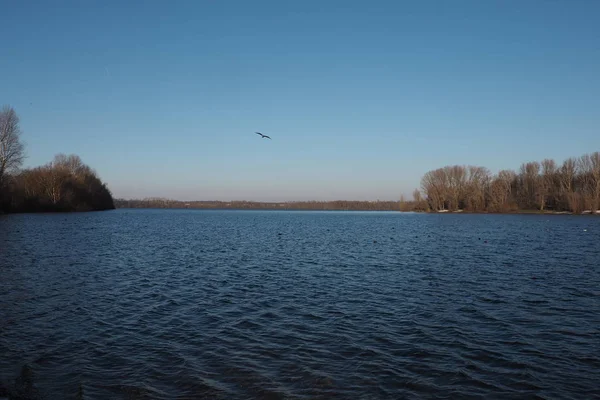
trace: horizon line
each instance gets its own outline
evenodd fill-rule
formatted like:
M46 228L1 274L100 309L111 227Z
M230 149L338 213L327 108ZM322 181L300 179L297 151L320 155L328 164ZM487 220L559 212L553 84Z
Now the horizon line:
M163 201L187 203L200 202L208 202L231 203L239 202L262 203L290 203L313 202L370 202L374 203L379 202L400 202L403 201L399 199L391 200L383 200L379 199L373 200L350 200L346 199L324 200L286 200L278 201L270 200L272 201L250 200L243 199L233 200L179 200L161 197L130 198L115 197L114 201ZM411 200L403 200L406 201L413 201Z

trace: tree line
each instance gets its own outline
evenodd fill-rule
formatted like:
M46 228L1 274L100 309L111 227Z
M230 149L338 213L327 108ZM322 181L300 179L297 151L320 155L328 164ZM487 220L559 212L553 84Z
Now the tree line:
M413 201L405 207L435 211L451 211L462 210L474 212L486 212L545 211L581 213L596 213L600 207L600 152L594 152L577 158L573 157L566 160L560 165L551 159L523 163L518 171L503 170L493 176L486 167L457 165L444 167L427 172L421 179L421 191L415 190Z
M277 203L269 202L235 201L228 202L218 201L181 201L158 198L135 199L131 200L119 199L115 201L116 208L178 208L319 210L403 211L424 212L456 211L505 213L520 212L545 212L598 213L600 206L600 152L596 152L576 158L569 158L560 165L551 159L523 163L517 172L512 170L503 170L493 175L486 167L476 166L453 165L429 171L421 178L421 188L414 190L412 200L406 201L403 197L398 201L301 201Z
M115 206L118 208L179 208L202 209L245 209L282 210L331 210L342 211L346 210L359 211L398 211L400 206L399 201L312 201L272 202L240 201L182 201L159 198L147 198L143 199L115 199Z
M12 107L5 106L0 112L0 212L36 212L59 211L86 211L115 209L112 195L106 184L102 182L95 171L81 161L80 156L57 154L51 162L35 168L20 169L25 158L19 123L19 118Z
M157 198L128 200L122 199L113 200L111 192L90 167L84 164L78 156L59 154L49 163L35 168L21 169L25 156L18 116L11 107L5 106L0 111L0 212L58 211L103 210L118 207L141 208L208 208L241 209L328 210L416 211L431 212L447 211L490 212L549 211L553 212L596 213L600 207L600 153L596 152L566 159L561 165L550 159L523 163L517 171L505 170L493 175L486 167L458 165L448 166L429 171L422 177L420 189L415 189L412 200L386 201L300 201L279 203L244 201L180 201Z

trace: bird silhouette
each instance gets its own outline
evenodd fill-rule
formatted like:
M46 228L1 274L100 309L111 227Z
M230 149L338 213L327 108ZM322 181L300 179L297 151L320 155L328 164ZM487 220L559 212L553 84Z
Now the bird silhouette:
M270 137L259 132L255 132L256 134L261 135L262 138L267 138L272 140Z

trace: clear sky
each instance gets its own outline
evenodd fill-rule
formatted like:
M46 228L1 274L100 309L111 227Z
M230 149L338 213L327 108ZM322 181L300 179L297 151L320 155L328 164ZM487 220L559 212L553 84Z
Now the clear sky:
M278 201L296 199L398 199L401 194L409 195L427 170L454 164L484 165L494 172L504 168L517 169L521 162L553 158L558 161L600 149L600 0L353 1L349 0L285 1L95 1L0 1L0 104L12 105L19 114L28 156L27 167L49 162L56 153L76 154L97 171L116 197L166 197L178 199ZM274 140L262 139L253 131L262 131Z

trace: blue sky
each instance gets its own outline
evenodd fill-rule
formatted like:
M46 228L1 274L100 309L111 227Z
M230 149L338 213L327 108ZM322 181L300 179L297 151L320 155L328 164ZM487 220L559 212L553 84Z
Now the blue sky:
M270 201L314 199L398 199L401 194L410 195L426 171L446 165L459 164L485 165L494 172L504 168L518 168L521 162L553 158L560 163L564 158L600 150L600 45L600 1L511 0L503 1L218 1L26 1L1 2L0 35L3 39L0 67L0 104L11 104L19 114L28 156L26 166L44 164L58 152L79 154L106 181L116 197L156 196L183 199L240 199ZM253 131L263 131L274 140L260 139Z

